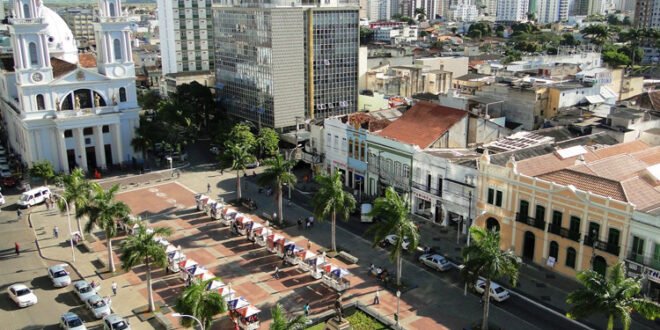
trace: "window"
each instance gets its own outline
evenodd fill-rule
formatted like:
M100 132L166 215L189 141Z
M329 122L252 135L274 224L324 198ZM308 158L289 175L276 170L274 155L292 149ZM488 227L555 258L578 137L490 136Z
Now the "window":
M349 139L348 144L348 153L349 157L352 157L353 155L353 140L351 139Z
M72 130L65 130L64 133L64 137L67 138L73 137L73 134Z
M437 192L440 197L442 195L443 187L443 179L442 177L438 177L438 181L437 186L438 191Z
M347 138L342 138L342 143L340 147L341 149L341 151L345 152L347 147Z
M503 197L502 191L498 191L500 190L496 191L496 198L495 205L499 207L503 206L502 205L502 201Z
M575 268L576 255L576 251L574 248L570 247L568 249L567 247L566 262L566 266L571 268Z
M358 159L359 158L360 150L360 144L356 141L354 144L354 151L353 149L354 158Z
M339 148L339 139L338 135L335 135L334 138L334 144L333 146L335 150L338 150Z
M409 166L407 165L403 165L403 171L402 176L406 178L408 178L410 173L409 172Z
M520 217L524 219L528 217L529 215L529 202L525 200L520 200L519 207L519 213Z
M364 161L365 160L366 148L366 144L363 142L361 142L360 145L361 146L360 151L360 160Z
M87 136L88 135L93 135L93 128L91 127L87 127L83 129L83 135Z
M553 209L552 222L552 227L557 228L555 229L561 228L563 215L562 212L554 210Z
M536 205L535 215L535 219L539 221L545 221L545 207L544 207L540 205Z
M395 170L395 176L399 177L401 174L401 163L397 161L396 163L395 161L395 167L394 172Z
M632 249L631 253L634 260L640 262L644 261L643 260L644 246L645 240L636 236L633 236L633 240Z
M44 97L42 94L38 94L36 97L37 109L40 110L44 110L45 108L45 104Z
M121 52L121 44L119 39L114 39L113 43L114 57L115 60L120 60L122 59Z
M109 125L103 125L102 128L102 133L109 133Z
M119 90L119 94L120 102L126 102L127 100L126 89L123 87L122 86Z
M654 251L652 257L652 261L651 265L652 267L657 269L660 268L660 243L656 243L654 246Z
M32 42L30 42L28 47L30 60L30 64L33 66L39 65L38 64L38 59L37 48L36 43Z
M580 231L580 224L581 220L580 218L575 216L571 216L570 219L570 224L569 231L575 233L579 233Z
M492 205L493 203L494 205L494 197L495 193L494 189L490 188L488 190L488 196L487 203Z
M559 245L558 244L556 241L552 241L550 244L548 257L553 257L555 260L556 263L558 260Z
M589 225L589 230L587 234L588 234L590 238L595 239L593 238L598 239L600 236L600 224L595 222L590 222Z
M609 228L608 241L608 243L606 243L610 246L618 246L619 244L620 234L620 230L619 230L615 228Z
M391 159L387 159L386 162L386 172L388 173L392 173L393 169L393 163Z

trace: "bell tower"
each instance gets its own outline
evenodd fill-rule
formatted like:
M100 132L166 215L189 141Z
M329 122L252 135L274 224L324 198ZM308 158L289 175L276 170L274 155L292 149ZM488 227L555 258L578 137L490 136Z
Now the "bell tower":
M47 29L48 25L45 22L41 14L41 0L14 0L14 18L11 18L8 25L11 38L11 45L14 50L13 54L15 69L17 76L17 83L22 85L47 83L53 79L53 75L48 44Z
M94 24L94 28L97 44L97 66L100 73L112 78L117 78L134 77L135 73L130 40L130 36L131 30L129 22L123 12L121 0L99 0L99 15Z

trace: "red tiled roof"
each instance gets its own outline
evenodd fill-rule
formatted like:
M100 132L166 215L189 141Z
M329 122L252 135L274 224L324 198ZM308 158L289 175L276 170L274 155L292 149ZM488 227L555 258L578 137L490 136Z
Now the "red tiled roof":
M65 75L77 69L77 65L57 58L52 57L51 60L51 65L53 69L53 77L56 79Z
M85 68L92 68L96 67L97 64L95 55L92 53L82 53L78 55L79 59L79 65Z
M596 194L613 198L627 203L627 198L623 188L619 182L584 173L566 169L540 175L539 178L548 181L563 185L572 185L583 191L590 191Z
M430 146L440 138L455 124L463 118L467 116L467 112L462 110L441 106L430 102L420 101L407 111L398 119L379 132L379 135L409 144L418 146L423 149Z

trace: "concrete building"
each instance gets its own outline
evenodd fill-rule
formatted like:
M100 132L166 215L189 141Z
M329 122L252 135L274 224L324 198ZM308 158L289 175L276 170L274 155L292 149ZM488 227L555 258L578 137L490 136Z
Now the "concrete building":
M649 131L649 133L656 129L660 129L660 117L652 111L638 109L634 109L622 107L618 107L613 109L606 119L596 126L592 128L592 133L597 133L601 132L610 136L622 143L634 141L640 139L645 132Z
M79 167L86 171L108 168L117 165L139 161L140 156L133 151L131 141L139 124L139 113L135 85L135 74L130 41L130 26L124 15L120 0L109 0L99 1L99 15L94 24L96 39L99 43L96 58L90 54L78 54L73 34L62 18L38 0L16 0L14 16L8 26L12 42L13 58L3 60L3 67L0 71L0 105L9 148L19 156L21 162L28 166L37 161L45 160L51 162L56 172L68 173L73 167Z
M501 22L520 22L527 21L527 17L529 2L528 0L500 0L497 4L497 8L496 21Z
M477 7L468 1L460 0L450 6L450 16L452 20L459 22L475 22L478 20L479 14Z
M438 3L437 5L438 0L412 0L412 4L413 14L415 9L420 8L424 9L424 11L426 14L426 19L429 20L434 20L438 14Z
M537 0L537 22L543 24L551 23L560 22L566 21L568 18L569 0Z
M213 71L214 67L212 0L185 0L181 1L169 0L157 0L158 16L163 74L193 71Z
M93 25L95 13L93 9L89 8L67 8L59 13L60 15L65 21L70 28L76 40L78 48L88 48L96 45L95 38L94 27Z
M457 77L465 75L468 73L468 69L469 57L429 57L427 58L419 58L414 60L414 65L420 65L424 67L424 69L431 70L442 70L451 72L453 77Z
M357 2L339 2L335 0L321 4L301 2L275 1L268 4L249 4L231 0L226 0L214 5L214 23L216 39L216 91L232 116L281 130L293 129L298 119L321 119L338 115L353 113L357 110L359 45L359 8Z
M660 0L638 0L636 3L635 10L634 23L638 28L651 29L655 29L660 28Z
M651 148L640 140L608 147L580 145L556 149L540 156L528 150L521 150L492 156L485 152L479 160L479 189L475 225L499 231L501 236L501 249L511 249L525 261L567 276L575 276L580 270L591 269L604 274L607 268L624 259L631 246L631 227L636 212L656 212L660 206L660 193L657 189L658 179L655 175L655 168L660 161L660 147Z
M368 6L367 15L368 19L372 22L389 20L392 15L391 2L390 0L368 0Z

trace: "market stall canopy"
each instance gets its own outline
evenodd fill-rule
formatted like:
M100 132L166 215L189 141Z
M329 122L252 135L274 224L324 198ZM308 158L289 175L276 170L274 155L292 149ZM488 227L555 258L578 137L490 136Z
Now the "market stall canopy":
M184 261L181 261L179 264L180 268L186 269L197 265L198 263L192 259L188 259Z
M339 268L332 270L332 274L337 277L340 278L350 275L350 273L348 270L340 268Z
M225 284L220 280L214 280L210 282L207 288L207 290L215 290L225 286Z
M261 312L259 309L251 305L247 306L236 311L244 318L246 318L257 314Z
M227 306L229 310L236 310L245 307L249 306L250 304L245 298L241 297L237 297L236 299L230 300L227 302Z

